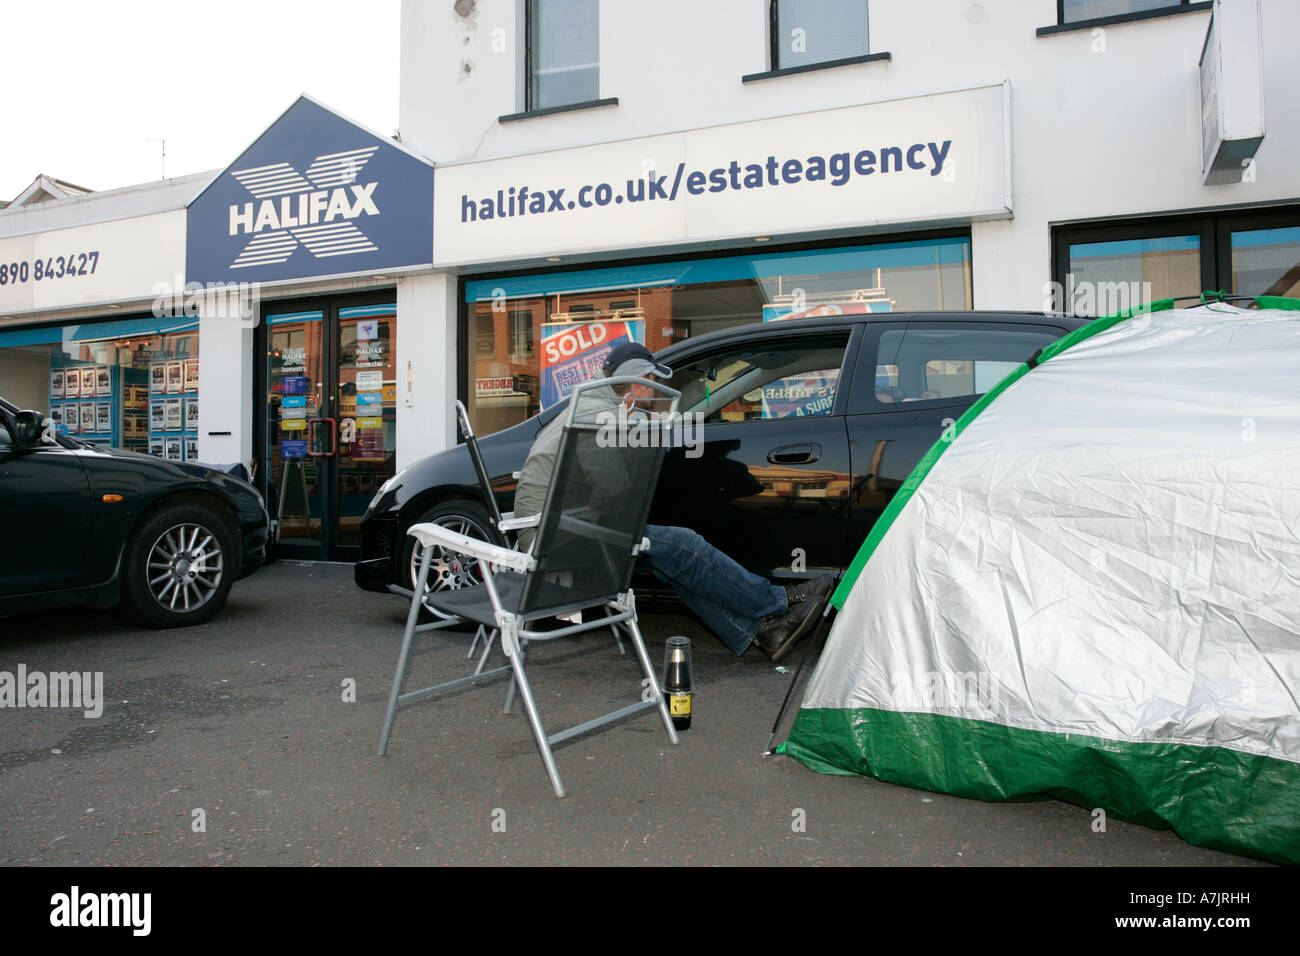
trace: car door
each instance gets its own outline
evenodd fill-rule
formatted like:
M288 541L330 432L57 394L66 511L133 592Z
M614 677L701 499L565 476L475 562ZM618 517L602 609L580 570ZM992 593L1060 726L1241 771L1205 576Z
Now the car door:
M773 330L676 359L671 385L683 392L681 409L701 426L695 446L672 449L667 455L651 513L651 523L690 527L749 569L761 573L787 569L802 571L845 566L851 466L844 415L848 394L839 386L852 378L844 363L855 354L857 327L848 325L823 331L776 334Z
M58 445L17 448L9 416L0 414L0 597L71 588L83 585L85 561L92 529L92 511L86 474L76 452Z
M1068 329L1028 323L942 319L919 319L874 323L862 339L846 421L849 439L852 479L849 537L856 552L899 488L932 445L975 401L1036 351L1066 333Z

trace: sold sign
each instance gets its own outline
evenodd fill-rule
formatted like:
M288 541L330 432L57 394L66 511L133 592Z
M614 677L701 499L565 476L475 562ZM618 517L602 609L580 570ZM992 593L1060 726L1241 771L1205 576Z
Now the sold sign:
M597 376L608 352L617 345L638 340L637 328L643 324L641 320L623 321L568 323L550 323L542 325L541 362L542 407L549 407L566 397L575 385Z

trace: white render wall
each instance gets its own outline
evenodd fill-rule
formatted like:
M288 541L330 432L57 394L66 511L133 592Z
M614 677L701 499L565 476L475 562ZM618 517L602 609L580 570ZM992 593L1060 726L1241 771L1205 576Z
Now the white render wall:
M230 464L238 461L248 466L254 456L262 457L264 452L253 449L254 408L253 347L253 322L241 316L238 301L222 296L212 296L201 301L199 320L199 410L198 443L199 461L211 464ZM227 435L211 435L214 431L231 433Z
M61 229L103 222L146 216L157 213L185 208L218 175L216 170L191 175L90 193L62 200L53 200L28 206L0 209L0 238Z
M403 0L400 132L405 144L442 164L500 157L950 90L1011 80L1014 219L972 226L975 307L1041 309L1050 272L1050 228L1053 223L1278 203L1300 199L1300 108L1300 65L1291 47L1300 30L1300 2L1263 0L1266 135L1257 155L1255 183L1204 187L1200 177L1200 112L1198 63L1210 15L1206 10L1038 38L1035 29L1055 23L1055 0L872 0L870 52L889 51L893 59L742 84L741 75L767 70L767 0L731 0L715 3L669 0L650 5L602 0L600 97L618 97L619 105L500 124L498 116L522 110L521 0L479 0L471 18L457 17L450 0ZM872 130L863 130L863 147L877 146Z
M454 446L457 441L455 418L457 351L457 283L455 277L444 273L399 277L397 288L397 369L396 414L397 468L401 469L421 457Z

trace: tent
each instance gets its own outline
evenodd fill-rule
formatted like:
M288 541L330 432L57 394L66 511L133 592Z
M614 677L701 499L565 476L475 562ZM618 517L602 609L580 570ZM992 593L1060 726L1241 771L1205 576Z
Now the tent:
M981 399L934 444L874 527L831 601L839 611L788 739L777 749L824 773L869 775L899 784L987 800L1053 796L1153 827L1170 827L1191 843L1294 863L1300 859L1300 300L1261 297L1249 312L1220 302L1184 310L1167 301L1091 323L1042 350Z

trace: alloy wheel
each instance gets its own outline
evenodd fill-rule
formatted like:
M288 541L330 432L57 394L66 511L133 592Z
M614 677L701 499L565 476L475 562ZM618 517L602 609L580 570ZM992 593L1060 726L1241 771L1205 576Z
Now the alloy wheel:
M478 559L460 555L440 546L435 546L425 587L425 594L481 585L482 577L478 570ZM458 515L447 515L436 518L433 523L465 536L490 541L487 532L471 519ZM417 581L424 550L417 542L411 553L410 576L412 584ZM430 612L445 618L449 616L426 605Z
M218 540L207 528L196 524L181 524L172 527L159 536L150 549L147 566L149 592L159 605L173 611L190 611L205 605L219 589L224 571L224 557Z

